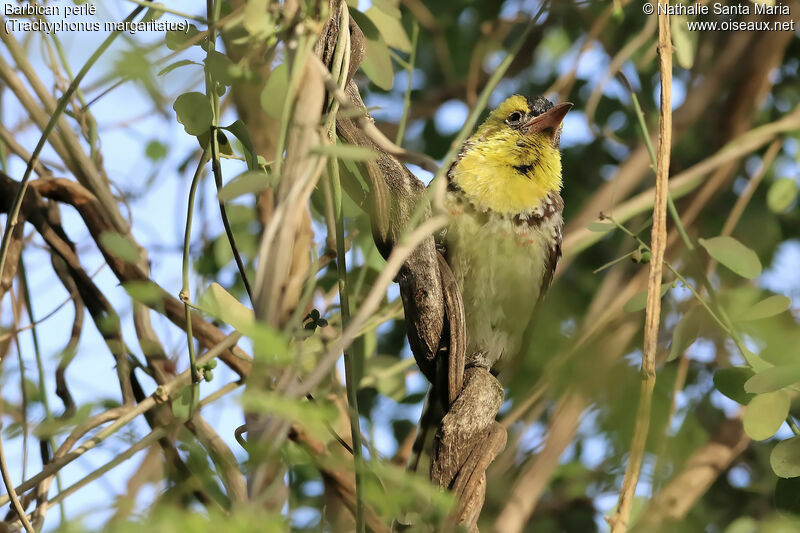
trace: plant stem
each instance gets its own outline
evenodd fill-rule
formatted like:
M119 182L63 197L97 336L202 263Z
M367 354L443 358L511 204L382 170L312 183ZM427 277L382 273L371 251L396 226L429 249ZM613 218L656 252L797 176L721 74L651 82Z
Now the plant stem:
M286 139L294 105L294 100L299 82L314 40L303 35L298 38L299 42L295 52L284 102L279 130L273 167L273 173L279 180L282 163L284 158L284 154Z
M415 20L412 27L411 47L411 51L407 66L407 85L404 97L403 112L400 120L398 124L398 129L395 142L398 146L402 146L409 112L413 80L414 67L416 60L419 30L419 23Z
M20 183L11 208L8 212L0 250L0 276L4 270L5 264L11 237L12 231L18 222L18 217L22 202L33 170L43 149L48 137L52 132L58 120L63 113L72 95L77 90L80 83L91 68L119 35L124 33L120 30L115 30L106 38L90 57L75 77L59 100L34 149L28 162L22 179ZM145 8L140 6L133 10L123 22L130 22Z
M149 1L141 0L126 0L138 5L146 7L154 11L158 11L175 15L181 18L195 21L203 24L207 24L207 20L197 15L193 15L170 8L160 3L153 3Z
M192 307L191 302L189 279L189 258L194 205L196 193L203 169L209 158L209 147L205 148L202 154L191 183L187 207L187 214L182 259L182 280L181 299L184 303L188 352L189 353L191 382L193 387L197 385L198 374L192 329L191 314ZM192 412L195 391L193 389L189 412Z
M701 305L706 309L709 314L718 324L724 332L731 335L731 331L725 323L702 297L686 278L672 265L664 259L663 263L692 293ZM618 222L613 218L606 215L605 218L613 223L622 231L634 239L644 249L652 254L652 249L635 234L623 225Z
M787 424L795 436L800 436L800 429L797 424L793 417L789 414L786 419Z
M98 445L140 415L145 413L160 403L163 398L174 398L187 386L191 384L191 376L185 371L158 388L155 394L149 396L140 403L127 406L121 406L118 416L108 420L111 424L98 432L42 468L41 471L15 488L16 493L28 491L56 472L82 455ZM239 332L235 332L230 334L204 353L197 361L201 364L205 364L218 357L225 351L232 348L242 336ZM199 402L198 406L202 407L215 400L239 386L242 382L234 382L226 385ZM7 496L0 496L0 505L7 503L12 496L10 491Z
M345 378L348 402L350 406L349 412L355 465L356 505L356 532L361 533L365 531L362 472L363 456L357 395L357 384L355 380L353 356L350 350L346 348L343 352L345 371ZM336 259L342 323L343 330L350 324L349 295L349 287L347 281L346 254L344 236L344 224L342 208L342 193L337 159L333 157L330 162L330 177L332 184L335 216L337 257Z
M11 500L12 505L24 527L27 533L36 533L28 519L24 509L22 507L10 477L1 436L0 434L0 470L7 493Z
M23 293L29 321L32 325L31 332L38 374L39 388L45 413L45 420L49 421L53 419L48 397L44 367L37 330L32 307L32 300L29 288L27 274L24 262L20 256L19 263L19 271L22 282ZM55 439L52 435L48 438L48 442L51 449L51 454L55 452L57 448ZM60 502L59 509L62 522L66 520L66 514L63 502ZM60 473L56 473L56 486L60 492L62 489Z
M661 95L659 125L659 142L656 169L656 190L653 211L653 223L651 233L652 260L649 266L648 288L643 343L641 392L629 457L617 506L617 511L610 520L611 533L623 533L628 530L631 509L643 459L650 425L652 399L656 378L655 360L661 312L661 293L662 270L667 238L666 219L669 191L668 186L672 128L671 97L672 71L672 50L669 15L658 13L658 42L661 84ZM670 0L658 0L659 9ZM681 225L677 216L676 224Z
M634 110L637 117L641 133L649 154L653 170L657 172L657 162L655 153L646 124L644 114L638 100L637 96L632 89L630 92L634 106ZM669 212L671 217L682 240L689 251L693 251L695 247L688 235L683 225L671 194L668 190L667 203Z
M216 83L210 70L206 67L205 74L206 95L209 99L213 114L210 135L211 162L217 193L222 189L223 183L222 173L219 158L219 141L218 137L220 118L220 107L219 96L216 90ZM238 249L223 200L218 199L219 210L225 233L240 275L252 306L254 300L251 287L241 255ZM209 24L209 35L207 51L207 57L214 52L217 34L216 29L216 22L219 16L221 5L221 1L207 0L207 13Z
M363 491L363 446L361 434L357 393L358 385L356 381L352 352L346 347L343 352L345 371L345 383L348 401L354 464L356 507L355 511L356 533L366 532ZM332 195L336 246L336 260L342 327L343 332L349 325L351 320L344 231L344 219L342 203L342 191L338 160L335 156L328 160L330 182ZM345 85L349 68L350 46L349 32L345 30L339 33L330 72L340 88ZM335 117L339 105L332 95L329 99L330 114L327 125L330 142L337 142ZM349 12L346 4L342 1L340 9L340 28L349 28Z

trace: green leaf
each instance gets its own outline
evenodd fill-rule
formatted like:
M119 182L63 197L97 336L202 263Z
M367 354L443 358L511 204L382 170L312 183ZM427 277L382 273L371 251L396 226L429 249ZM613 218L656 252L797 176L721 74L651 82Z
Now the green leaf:
M228 86L243 78L243 73L242 68L232 62L228 56L217 51L210 51L204 62L206 67L216 81Z
M34 435L40 439L48 439L60 434L65 433L84 421L88 419L91 414L93 407L92 403L87 403L80 406L75 413L68 418L52 418L46 419L36 426L34 430Z
M233 149L231 144L224 132L221 128L216 128L216 135L218 146L219 152L223 154L233 156Z
M140 258L139 250L136 245L123 235L115 232L108 231L100 234L100 241L104 248L114 256L128 263L137 263Z
M700 318L697 313L703 312L697 305L686 312L674 330L670 350L667 361L672 361L678 357L695 342L699 334L700 328Z
M779 478L775 486L774 503L776 509L794 515L800 514L800 478ZM784 531L791 531L790 528Z
M174 51L181 49L185 43L200 33L196 26L190 23L186 32L179 30L170 30L166 32L165 41L167 48ZM202 45L203 41L202 39L195 44L198 45Z
M590 232L605 233L614 230L616 227L614 223L608 222L596 221L589 224L587 228Z
M245 331L252 326L255 321L254 314L251 308L246 307L220 285L215 282L210 285L208 289L199 299L198 305L202 310L219 319L229 324L239 331Z
M367 370L363 378L360 380L359 387L375 387L378 392L383 395L398 401L405 397L406 393L405 372L412 366L412 362L408 359L399 359L393 356L378 354L369 359Z
M336 420L337 413L335 407L328 402L318 399L314 402L310 402L286 397L274 392L259 390L255 388L248 388L241 397L241 402L246 411L265 413L297 424L309 431L315 437L321 439L330 439L327 424L329 420Z
M262 38L274 32L275 22L268 10L269 0L248 0L245 4L244 10L243 25L246 31L252 35L262 37Z
M246 125L241 119L238 119L227 126L220 128L230 132L240 141L245 151L245 157L249 170L258 170L259 168L254 146Z
M287 357L290 353L289 341L283 333L262 322L256 322L251 327L245 328L244 334L253 341L254 355L256 358L272 364L285 364L292 361Z
M217 132L217 137L219 153L224 155L233 156L233 150L231 145L224 133L218 129ZM197 136L197 138L200 148L204 149L209 146L210 136L210 129Z
M758 277L761 272L761 264L755 252L732 237L724 236L720 236L709 239L699 239L699 243L706 249L710 256L737 274L748 279L752 279Z
M183 125L186 132L191 135L197 136L206 132L210 129L213 118L213 113L211 106L207 97L201 93L197 92L189 92L179 95L173 105L178 121Z
M273 177L262 171L254 171L248 170L232 179L222 187L218 194L218 198L225 202L232 200L246 194L255 194L267 189L273 185L275 181Z
M289 86L289 74L288 69L285 63L281 63L271 71L260 96L260 103L263 110L273 119L280 120Z
M689 31L687 24L687 17L683 15L675 15L671 24L672 32L671 34L674 47L676 60L681 67L687 70L691 69L694 61L697 44L697 32Z
M743 516L736 519L725 528L724 533L758 533L758 522L753 518L749 516Z
M122 283L123 287L130 296L136 301L151 307L161 308L164 300L164 292L160 287L150 280L135 280Z
M791 299L783 295L773 295L757 303L748 309L735 319L738 321L748 321L759 320L777 315L789 309L791 305Z
M798 186L796 180L789 178L782 178L774 181L770 186L767 193L767 205L772 212L779 213L783 213L792 205L798 193Z
M145 150L145 154L147 158L153 161L157 161L162 159L167 156L168 151L168 147L164 144L156 140L151 140L146 146Z
M770 454L770 464L776 475L782 478L791 478L800 477L800 437L793 437L777 444Z
M391 57L389 49L378 28L366 15L352 8L351 15L363 32L365 39L365 55L361 67L370 80L382 89L388 91L392 88L394 75Z
M744 386L745 382L753 376L754 372L751 368L742 366L743 367L733 367L721 369L716 371L713 377L713 382L715 387L720 393L742 405L747 405L755 395L745 391Z
M199 399L199 387L193 386L183 387L178 396L172 400L172 408L173 416L178 419L184 419L189 417L191 408L197 406Z
M773 392L787 387L800 381L800 363L796 364L770 367L760 371L753 376L745 383L744 387L747 392L754 393L760 393Z
M196 65L201 66L201 64L191 60L185 59L184 60L180 60L172 63L168 65L158 72L158 76L164 75L180 67L188 65Z
M746 361L755 372L759 372L773 366L772 364L764 360L761 356L756 354L745 348L744 347L743 355Z
M790 405L790 399L788 394L783 390L779 391L756 395L746 407L743 419L743 423L746 434L754 440L766 440L775 434L783 423L788 413Z
M340 159L356 161L374 160L377 156L376 152L369 148L346 144L338 143L336 144L324 144L313 147L309 152L330 156L334 156Z
M158 2L152 2L152 7L148 9L146 13L141 20L142 22L153 21L157 20L164 15L164 10L159 8L165 7L164 3Z
M398 0L372 0L372 5L379 9L388 15L399 19L401 16L401 12L398 6Z
M633 295L623 306L623 310L628 313L635 312L645 309L647 301L647 290L643 290ZM662 299L671 285L672 282L662 283L660 294Z
M411 43L401 22L399 11L397 16L393 16L384 10L373 6L364 13L375 25L388 46L407 53L411 53Z

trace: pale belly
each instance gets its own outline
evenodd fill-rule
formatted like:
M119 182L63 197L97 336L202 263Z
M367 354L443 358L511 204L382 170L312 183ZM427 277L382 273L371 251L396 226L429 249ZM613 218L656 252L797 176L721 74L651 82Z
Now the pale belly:
M540 295L544 273L550 251L544 231L550 234L550 227L519 229L512 220L495 217L478 217L471 213L464 213L454 217L447 230L446 239L448 262L458 283L463 300L468 341L467 361L492 368L501 357L512 357L520 351L525 330L531 318Z

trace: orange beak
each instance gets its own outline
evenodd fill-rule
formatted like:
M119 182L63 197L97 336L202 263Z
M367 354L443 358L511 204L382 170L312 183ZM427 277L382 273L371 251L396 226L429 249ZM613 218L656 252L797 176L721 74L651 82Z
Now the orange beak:
M573 107L573 103L565 102L556 105L544 113L538 116L532 118L524 124L522 130L525 134L530 135L540 132L549 132L551 140L555 139L559 127L568 111Z

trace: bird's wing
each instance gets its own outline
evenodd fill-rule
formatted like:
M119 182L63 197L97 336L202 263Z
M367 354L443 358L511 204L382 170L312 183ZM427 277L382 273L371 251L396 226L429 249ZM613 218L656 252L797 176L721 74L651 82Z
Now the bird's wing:
M553 277L559 261L562 255L561 244L562 238L560 225L557 229L557 236L552 245L549 251L549 255L546 259L545 269L539 294L539 300L540 302L552 283Z
M539 295L539 302L541 302L545 294L550 287L559 261L562 255L561 245L562 243L563 218L562 220L563 201L557 193L554 197L554 212L553 216L557 217L557 221L553 226L553 237L551 246L548 255L545 259L546 261L545 268Z

